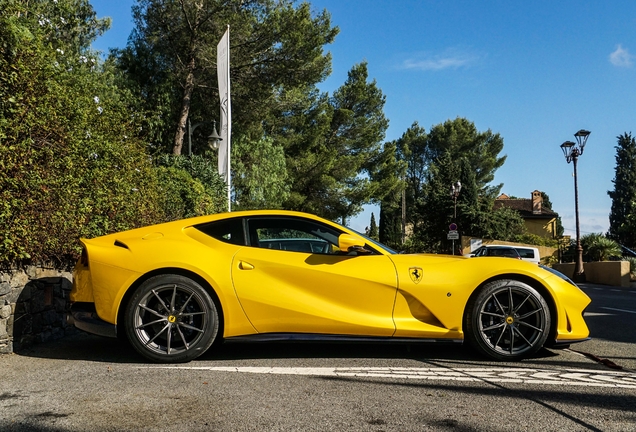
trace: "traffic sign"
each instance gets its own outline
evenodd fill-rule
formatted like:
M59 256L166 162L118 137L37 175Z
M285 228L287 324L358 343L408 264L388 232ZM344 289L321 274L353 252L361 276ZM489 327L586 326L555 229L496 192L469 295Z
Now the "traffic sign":
M459 239L459 235L458 231L454 230L452 230L448 232L447 237L448 240L457 240Z

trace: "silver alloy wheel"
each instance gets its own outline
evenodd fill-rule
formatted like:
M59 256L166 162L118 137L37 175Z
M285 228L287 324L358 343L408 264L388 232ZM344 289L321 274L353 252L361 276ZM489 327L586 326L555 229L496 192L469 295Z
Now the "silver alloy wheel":
M176 355L187 351L204 337L208 319L209 309L205 301L194 288L184 284L171 283L157 286L147 291L136 304L133 316L133 326L136 338L149 350L161 355Z
M493 352L500 355L500 358L516 358L534 352L542 346L546 339L549 326L549 313L546 303L535 290L522 283L514 283L491 290L484 299L478 302L476 312L478 334L482 342Z

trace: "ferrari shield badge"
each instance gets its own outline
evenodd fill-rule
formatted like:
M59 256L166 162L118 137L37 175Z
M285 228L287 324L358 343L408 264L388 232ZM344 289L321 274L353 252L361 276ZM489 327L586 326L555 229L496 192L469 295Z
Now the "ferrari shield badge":
M412 267L410 268L409 269L409 274L412 281L416 284L418 284L421 280L423 276L423 273L422 268L418 267Z

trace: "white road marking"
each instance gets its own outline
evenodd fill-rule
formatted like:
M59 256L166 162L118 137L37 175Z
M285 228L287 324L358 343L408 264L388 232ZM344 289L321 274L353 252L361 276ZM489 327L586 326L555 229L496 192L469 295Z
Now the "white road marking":
M627 310L621 309L612 308L608 307L601 307L601 309L611 310L621 312L636 314L636 311Z
M561 371L519 368L415 368L367 367L352 368L314 367L279 367L189 366L145 366L139 368L148 369L196 370L216 372L311 376L330 377L377 378L477 382L496 383L514 383L548 385L557 385L595 387L608 387L636 389L636 374L621 372L604 371L600 373L594 370L565 370Z

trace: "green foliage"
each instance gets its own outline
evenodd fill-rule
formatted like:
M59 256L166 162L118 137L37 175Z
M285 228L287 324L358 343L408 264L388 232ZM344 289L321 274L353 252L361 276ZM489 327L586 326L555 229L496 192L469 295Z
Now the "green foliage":
M494 172L505 163L506 156L498 157L499 153L503 150L503 138L498 134L493 134L489 129L485 132L478 132L473 122L463 118L457 118L453 120L449 120L432 128L428 137L428 157L433 163L448 152L454 161L462 161L472 168L475 178L476 187L481 196L487 197L494 199L501 189L501 185L489 185L494 179Z
M366 62L351 68L346 82L330 97L313 93L295 107L295 111L288 116L283 137L288 170L291 179L292 189L289 199L283 204L286 208L314 213L333 220L337 219L343 222L361 211L363 205L391 191L390 176L380 180L375 174L383 165L382 140L388 124L383 112L385 97L374 81L369 82Z
M140 109L146 113L148 137L158 148L180 154L187 118L210 119L218 117L219 105L216 64L217 45L229 23L231 34L230 38L232 90L232 104L242 108L234 111L232 117L234 136L250 135L262 135L264 124L277 121L278 114L288 111L286 99L278 97L281 93L290 92L324 80L330 69L331 56L323 52L323 46L333 41L338 30L331 26L329 14L325 11L314 15L308 3L297 3L292 0L186 0L177 2L169 0L139 0L133 9L135 28L126 48L114 53L118 65L125 74L125 80L141 99Z
M552 247L554 248L558 248L559 243L558 239L548 238L534 234L528 233L527 233L514 236L512 241L531 245Z
M194 155L190 157L169 155L163 155L156 158L160 208L163 212L162 220L172 220L221 212L227 210L226 186L219 174L216 164L213 164L209 157Z
M450 252L451 243L446 239L449 224L456 221L462 234L492 238L509 239L526 231L523 222L518 213L503 209L493 212L492 207L501 185L491 185L495 170L504 163L505 157L498 156L503 148L503 139L490 131L478 132L473 123L463 118L457 118L432 127L429 134L415 122L396 143L397 158L407 164L405 176L407 223L413 227L413 242L424 250ZM382 207L386 209L382 214L395 219L387 224L393 227L397 226L397 217L401 217L397 211L402 206L395 201L399 197L395 194L382 201ZM450 186L460 180L462 188L456 202L457 217L454 221L455 202L449 193Z
M0 19L0 145L0 263L29 258L36 260L64 260L78 252L78 237L90 237L158 221L156 180L143 145L134 135L138 127L128 108L129 95L113 85L114 77L107 69L98 68L96 57L88 48L89 41L103 30L105 22L97 21L87 0L60 0L56 2L2 2Z
M402 242L401 208L396 204L400 201L396 199L392 201L387 200L382 203L380 209L379 236L379 241L384 244L394 249L399 250L403 249Z
M205 186L199 181L193 178L187 171L173 167L165 167L161 166L157 168L157 174L160 186L159 203L161 209L163 213L163 219L168 221L201 215L215 213L222 202L209 193Z
M517 238L523 237L527 238L531 235L526 232L525 222L518 212L509 208L500 208L491 212L487 220L486 227L483 232L482 237L491 238L506 241L516 241ZM482 215L487 213L483 212Z
M376 222L375 216L373 212L372 212L369 226L367 235L371 238L375 240L379 240L379 235L378 226Z
M585 261L605 261L615 257L622 257L622 250L619 244L615 241L610 239L599 233L591 233L581 237L581 242L584 252Z
M259 140L251 140L246 137L233 141L232 152L232 169L233 175L232 182L235 192L236 209L252 209L281 208L283 203L289 196L290 186L286 166L285 154L282 146L275 144L271 138L263 138Z
M380 186L383 194L376 197L380 204L380 213L379 230L378 234L380 242L397 249L402 248L402 197L404 189L404 181L407 164L406 162L398 159L398 153L395 141L385 143L377 166L373 176Z
M620 243L632 248L636 247L636 139L630 134L626 133L618 137L618 143L615 148L616 150L616 161L615 176L612 182L614 185L614 190L607 192L612 200L612 204L609 219L610 217L609 237Z

